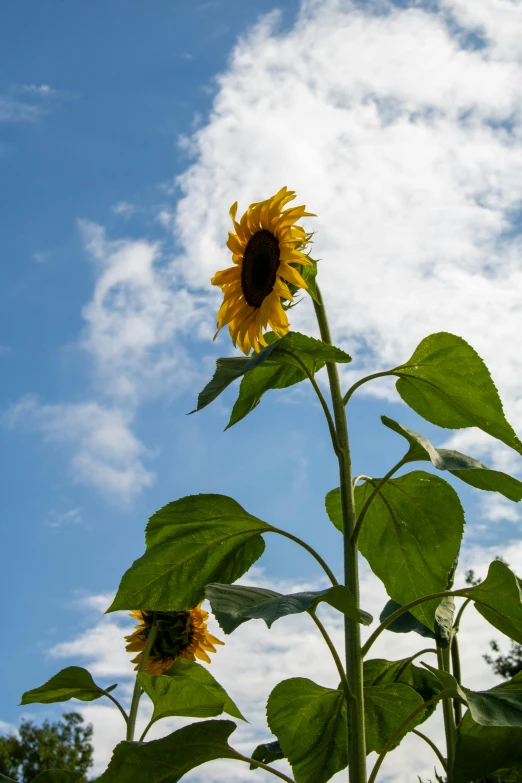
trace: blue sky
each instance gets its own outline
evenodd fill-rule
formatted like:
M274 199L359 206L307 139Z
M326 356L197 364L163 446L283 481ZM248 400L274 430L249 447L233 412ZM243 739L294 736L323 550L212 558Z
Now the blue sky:
M515 87L521 53L515 18L497 15L499 0L477 0L473 13L459 0L428 4L252 2L116 1L64 5L56 0L37 5L21 0L8 6L0 33L3 67L0 79L0 173L4 197L0 220L3 256L0 319L3 472L4 564L1 575L9 642L3 647L3 722L17 723L19 696L60 668L52 649L83 634L91 621L79 599L111 592L129 563L141 553L147 516L172 499L198 491L230 494L252 512L313 542L338 570L340 563L337 533L324 519L323 495L337 484L322 413L307 389L270 394L248 419L223 434L235 389L200 414L187 417L218 356L233 352L224 335L211 344L217 297L208 282L212 272L227 265L225 243L230 202L239 197L241 209L288 183L318 216L316 244L336 341L355 358L349 379L406 360L423 335L445 328L468 339L489 363L515 428L522 430L521 362L516 339L522 305L520 224L522 109ZM377 385L372 396L357 396L349 406L356 471L378 476L402 455L402 442L378 422L382 413L499 468L520 474L520 464L506 451L474 432L438 432L395 401L392 386ZM468 512L468 537L480 564L488 547L516 546L521 532L518 510L458 486ZM262 563L269 578L313 581L319 577L313 562L287 542L270 541ZM297 328L315 333L311 309L306 301L293 311Z

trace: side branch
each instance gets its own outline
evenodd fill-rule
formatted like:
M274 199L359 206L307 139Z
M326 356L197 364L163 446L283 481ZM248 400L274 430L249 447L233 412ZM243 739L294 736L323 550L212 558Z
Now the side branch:
M363 507L358 517L351 537L354 544L357 542L364 518L371 504L384 485L402 465L406 464L406 455L375 485L373 490Z
M349 684L347 677L336 649L321 621L318 619L314 611L308 611L322 635L331 653L337 668L345 694L347 701L355 701L355 698Z
M293 779L287 776L283 773L268 765L260 761L244 756L238 754L235 758L246 763L254 765L272 774L289 783L296 783Z
M370 375L363 378L358 381L348 390L343 399L343 403L346 407L346 405L355 391L363 384L377 378L382 377L394 375L394 371L382 371Z
M271 526L271 532L277 533L293 541L298 544L309 552L320 565L327 575L331 582L335 586L339 584L335 576L323 558L308 544L296 536L284 530Z

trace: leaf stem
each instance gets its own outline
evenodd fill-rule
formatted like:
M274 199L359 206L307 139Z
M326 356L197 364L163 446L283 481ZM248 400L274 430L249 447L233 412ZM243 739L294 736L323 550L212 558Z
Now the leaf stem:
M151 718L151 719L145 728L141 736L139 742L143 742L146 735L152 726L155 721Z
M467 598L460 607L455 619L453 629L456 634L460 628L460 622L464 611L467 606L472 602L473 598Z
M455 752L456 730L452 706L452 697L445 695L442 700L444 723L446 739L447 757L448 783L451 783L451 779ZM449 647L442 648L438 643L437 652L438 669L442 671L449 672Z
M396 731L388 741L377 759L367 783L375 783L378 772L388 752L392 749L404 730L416 716L420 712L437 703L441 698L440 694L437 694L436 696L420 705L404 720Z
M424 654L429 653L437 654L437 650L434 648L426 648L416 653L408 659L412 662L417 658Z
M338 585L338 582L335 576L327 564L319 554L308 544L296 536L284 530L271 526L273 532L277 533L297 543L309 552L321 566L334 586Z
M336 649L329 635L321 622L317 617L314 610L308 612L312 618L322 635L331 653L337 668L343 687L347 701L347 702L356 700L355 699L346 676L346 674Z
M459 648L457 635L453 632L450 644L452 671L453 675L457 681L458 684L461 685L461 670ZM462 706L460 701L456 699L453 700L453 706L455 719L455 723L458 727L462 719Z
M105 696L111 700L114 703L121 713L126 723L128 723L128 716L126 712L122 706L116 698L112 696L110 692L104 691L103 691Z
M140 699L143 692L138 680L138 676L145 668L150 651L154 643L158 630L156 619L156 615L154 612L152 623L146 642L139 665L136 677L134 689L128 718L126 740L129 741L134 741L134 736L137 713Z
M352 535L352 541L356 543L366 514L371 504L384 485L399 468L406 463L406 455L374 486L374 488L364 505L357 519Z
M424 734L416 729L412 729L412 733L418 736L424 740L432 749L437 756L444 770L447 771L447 765L446 761L441 752L434 742L428 737Z
M235 758L244 762L250 764L254 765L272 774L289 783L295 783L294 780L278 770L260 761L238 754Z
M421 597L398 609L382 622L379 626L369 638L362 649L363 656L365 656L380 634L397 619L407 612L411 609L422 603L440 598L460 595L462 591L441 591L443 592L436 593Z
M337 366L335 362L326 362L326 368L329 381L335 425L339 447L338 459L343 529L344 583L352 593L358 607L359 601L358 553L351 539L356 520L351 461L346 413ZM345 636L346 676L355 700L347 703L347 730L349 783L366 783L366 751L364 698L360 627L358 623L344 616ZM331 345L332 341L326 311L319 287L317 287L317 299L313 303L321 338L326 343Z
M360 386L367 382L380 377L389 376L395 373L392 371L383 371L372 374L361 379L354 384L352 386L345 395L342 401L345 407L352 395Z

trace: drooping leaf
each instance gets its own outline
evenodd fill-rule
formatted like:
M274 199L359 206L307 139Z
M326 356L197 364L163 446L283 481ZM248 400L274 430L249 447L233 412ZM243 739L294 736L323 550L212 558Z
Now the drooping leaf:
M72 698L84 701L90 701L100 698L105 695L105 691L96 684L88 671L81 667L71 666L63 669L41 686L24 693L20 704L42 703L46 704L67 701Z
M446 590L450 574L459 551L464 525L464 513L457 494L447 482L437 476L421 471L416 471L386 482L369 507L364 519L359 537L359 548L374 572L385 585L388 595L399 604L405 605L421 597ZM434 631L435 613L440 601L422 603L412 610L412 614L426 626ZM338 527L341 514L339 489L327 494L326 507L331 521ZM377 480L366 481L355 489L356 510L359 515Z
M143 609L161 611L182 610L195 607L203 598L205 584L216 581L227 583L234 581L244 574L263 552L265 544L260 534L274 530L271 526L246 512L235 500L222 495L202 494L183 498L167 505L150 518L147 528L147 550L124 575L113 603L108 611L127 609Z
M424 662L421 664L440 681L442 687L442 691L446 695L454 699L462 701L465 704L467 704L467 695L468 691L463 689L454 676L449 672L434 667Z
M258 745L252 754L251 758L255 760L260 761L266 764L270 764L274 761L285 758L285 756L278 740L270 742ZM251 770L257 769L256 765L251 764L250 767Z
M522 763L522 728L503 728L478 725L467 711L459 725L458 729L453 777L453 783L472 783L502 768L509 768L518 763Z
M267 589L238 585L208 584L205 589L205 596L209 601L215 616L225 633L231 633L241 624L251 619L263 619L269 628L277 620L287 615L300 613L313 609L321 602L326 602L354 620L367 625L373 621L368 613L358 610L354 597L346 587L339 585L319 591L310 591L285 595Z
M82 773L65 770L46 770L33 779L32 783L85 783L85 779Z
M454 450L440 449L435 448L425 437L402 425L386 416L382 416L381 420L385 425L405 438L410 443L410 448L405 458L407 462L420 461L430 461L438 470L447 470L454 475L473 487L484 490L498 492L514 502L522 501L522 482L509 475L499 471L493 470L477 460Z
M507 565L500 561L493 561L490 565L486 579L478 585L467 587L458 591L459 594L473 599L476 609L492 625L517 643L522 644L522 593L519 581Z
M522 455L522 444L505 417L499 395L484 362L471 346L461 338L445 332L441 332L425 337L417 347L409 361L392 370L392 374L399 376L396 386L398 392L404 401L423 418L440 427L455 429L467 427L477 427L508 445Z
M409 612L405 612L389 625L386 630L396 633L405 633L414 632L426 638L436 639L436 633L421 622ZM396 611L402 607L402 605L390 599L386 604L381 613L379 619L381 623L389 617Z
M323 367L326 362L348 363L352 359L342 350L316 339L294 332L290 332L278 341L265 362L244 374L240 386L238 399L234 405L227 429L242 419L258 405L264 393L271 389L279 389L286 388L303 380L307 377L302 365L306 366L308 373L314 373Z
M32 783L85 783L85 779L82 773L65 770L59 770L47 770L39 774L33 779ZM0 776L0 780L9 780L11 779Z
M241 720L245 720L238 708L223 688L205 667L188 659L177 659L164 675L137 674L140 685L151 700L154 706L152 721L156 721L169 716L178 716L204 718L217 716L225 712Z
M441 691L442 687L439 679L424 667L415 666L410 658L391 662L383 659L370 659L365 661L363 667L364 687L388 685L394 683L400 683L410 686L426 703ZM416 719L417 723L424 722L434 711L437 705L432 705L424 712L419 714Z
M280 742L282 750L292 767L296 783L325 783L335 774L347 766L346 710L344 695L342 691L322 687L307 679L301 678L292 678L279 683L270 694L267 706L267 718L270 729Z
M122 742L116 746L107 770L97 779L97 783L172 783L176 783L188 772L206 762L221 758L239 759L243 757L228 745L227 739L237 726L229 720L221 721L210 720L189 725L161 739L144 743Z
M381 753L386 744L394 735L405 720L419 707L425 702L413 688L403 683L392 682L382 685L366 686L364 690L365 702L365 723L367 746L367 752L375 751ZM401 732L394 747L399 744L403 737L424 719L424 711L420 711L411 722Z

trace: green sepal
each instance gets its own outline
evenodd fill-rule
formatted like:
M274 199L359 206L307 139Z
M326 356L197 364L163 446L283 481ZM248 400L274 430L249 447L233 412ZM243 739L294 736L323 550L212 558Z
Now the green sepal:
M134 562L122 578L117 594L108 612L125 609L143 609L151 611L173 611L195 608L204 597L204 586L210 582L233 582L243 575L262 554L265 546L262 534L274 530L271 526L248 513L234 499L221 495L202 494L185 497L168 504L150 518L146 533L147 550L143 556Z
M408 441L410 448L404 459L407 463L417 461L430 461L439 470L446 470L466 483L481 490L498 492L507 498L515 502L522 500L522 482L511 476L502 472L491 469L481 462L458 451L435 448L428 439L412 430L385 416L380 416L383 424L402 436Z
M269 628L277 620L285 616L314 610L321 601L327 603L355 621L367 625L371 623L373 618L369 614L358 609L353 595L346 587L339 585L319 591L310 591L286 595L262 588L236 585L210 584L205 587L205 595L211 605L213 613L224 632L230 634L243 623L253 619L263 619Z
M42 685L23 694L20 705L39 703L47 704L67 701L72 698L84 701L93 701L105 695L106 691L97 685L88 671L81 667L71 666L63 669Z
M190 660L178 658L163 675L152 675L141 673L137 675L139 683L154 705L152 720L154 722L167 717L174 716L205 718L217 716L225 712L234 717L245 720L238 708L223 688L206 668Z
M297 268L308 287L306 290L315 303L320 304L320 299L318 291L316 279L318 270L317 265L318 262L309 256L306 257L312 262L312 266L299 265Z
M270 694L267 705L267 720L271 731L279 740L282 750L292 767L296 783L325 783L338 772L347 767L346 706L345 698L342 691L322 687L306 678L292 678L279 683Z
M424 338L415 350L409 361L393 369L390 373L399 377L396 386L399 395L413 410L429 422L441 427L454 429L477 427L501 441L522 455L522 444L504 415L501 401L488 369L476 351L462 338L445 332L439 332Z
M285 755L278 740L261 744L257 746L251 756L252 759L262 762L269 765L271 762L285 758ZM250 764L250 770L259 769L255 764Z
M381 579L389 596L400 605L405 605L421 597L446 590L460 547L464 525L464 513L457 494L449 484L438 476L421 471L415 471L398 478L389 480L383 485L366 512L358 540L359 549L376 575ZM428 628L435 631L435 615L440 599L420 604L411 613ZM339 488L326 495L326 507L329 518L338 529L342 529L342 517ZM379 479L375 479L355 488L356 513L359 515Z
M171 783L175 783L193 769L206 762L221 758L234 759L242 759L241 755L228 744L227 740L237 726L229 720L221 721L210 720L186 726L161 739L145 743L129 742L120 742L115 749L107 770L97 779L97 783Z

